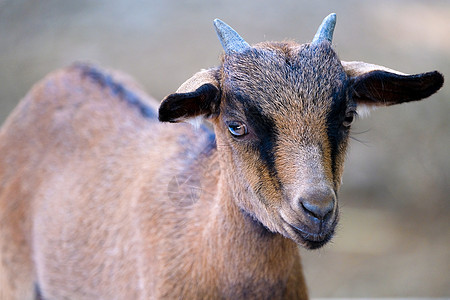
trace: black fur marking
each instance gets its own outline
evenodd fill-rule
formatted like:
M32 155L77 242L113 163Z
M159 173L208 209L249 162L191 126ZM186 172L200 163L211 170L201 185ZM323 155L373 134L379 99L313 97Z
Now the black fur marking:
M36 283L34 284L35 292L35 300L44 300L44 297L43 299L42 294L41 292L38 284Z
M264 163L268 170L271 178L274 182L276 188L281 188L281 182L278 176L278 172L275 165L275 156L274 154L276 149L278 133L274 120L270 117L263 114L262 109L254 103L250 104L250 101L242 101L247 121L250 125L257 139L255 147L258 152L261 159Z
M337 157L339 153L339 148L348 133L348 129L343 127L342 125L347 105L346 97L343 94L343 92L335 92L333 95L333 100L332 105L327 117L327 133L330 147L331 165L334 182L336 178L336 163ZM346 91L345 87L342 91Z
M140 98L121 84L116 81L109 75L99 70L92 66L81 64L76 64L75 67L81 69L82 75L90 78L94 82L98 84L103 88L108 88L112 93L114 95L122 99L131 105L138 108L141 114L146 118L156 119L157 117L156 113L153 109L142 102Z

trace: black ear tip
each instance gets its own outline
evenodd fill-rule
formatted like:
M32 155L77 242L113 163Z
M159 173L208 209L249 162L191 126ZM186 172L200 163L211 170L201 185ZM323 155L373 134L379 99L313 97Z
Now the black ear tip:
M428 79L424 81L427 87L423 89L424 96L423 94L423 98L430 96L439 90L443 85L444 81L444 77L440 72L436 71L431 71L433 72L424 73L422 77Z
M441 72L435 71L434 71L430 73L434 74L433 75L435 82L436 91L440 89L443 85L444 81L444 77Z
M171 95L169 95L162 101L158 110L158 120L161 122L172 122L170 106L167 100L167 99L171 97Z
M168 117L165 113L164 110L161 110L161 106L158 113L158 120L161 122L168 122L170 121Z

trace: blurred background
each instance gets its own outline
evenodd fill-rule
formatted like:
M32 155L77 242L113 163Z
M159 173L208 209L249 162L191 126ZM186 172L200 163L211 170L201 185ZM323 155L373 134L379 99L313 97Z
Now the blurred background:
M213 18L221 18L232 26L250 43L271 40L293 39L301 43L310 41L323 18L331 12L336 12L338 17L334 38L335 49L342 60L360 60L383 65L408 73L418 73L439 69L450 81L450 1L414 1L368 0L315 1L231 0L211 1L189 0L184 1L160 0L143 1L109 0L39 0L0 0L0 119L1 123L34 83L51 71L78 61L86 61L127 72L143 84L147 92L159 101L166 95L175 91L182 82L200 69L217 65L222 50L212 25ZM332 243L317 251L302 251L306 276L312 297L450 297L450 287L450 90L448 81L440 92L425 101L377 110L369 116L356 122L352 135L360 141L352 140L340 195L341 221L337 234Z

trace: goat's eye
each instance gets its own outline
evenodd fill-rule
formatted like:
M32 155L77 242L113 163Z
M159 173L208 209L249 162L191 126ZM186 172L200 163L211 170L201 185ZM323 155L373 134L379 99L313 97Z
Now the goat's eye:
M246 135L248 132L247 127L244 123L237 121L232 121L227 124L229 132L234 136L236 137L240 137Z
M354 120L356 114L356 110L352 108L353 109L349 109L346 111L343 123L342 123L344 127L350 127Z

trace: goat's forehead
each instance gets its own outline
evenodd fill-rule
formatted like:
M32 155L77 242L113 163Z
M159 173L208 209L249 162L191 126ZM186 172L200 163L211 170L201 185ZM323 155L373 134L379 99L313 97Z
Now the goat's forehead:
M293 110L308 110L318 108L324 109L331 106L336 96L342 94L347 77L337 56L329 43L324 43L317 46L301 45L290 43L263 43L242 54L226 56L223 61L224 83L225 94L239 95L235 101L252 101L267 112L281 112L280 109Z

